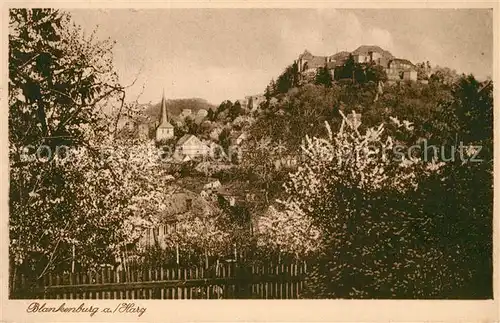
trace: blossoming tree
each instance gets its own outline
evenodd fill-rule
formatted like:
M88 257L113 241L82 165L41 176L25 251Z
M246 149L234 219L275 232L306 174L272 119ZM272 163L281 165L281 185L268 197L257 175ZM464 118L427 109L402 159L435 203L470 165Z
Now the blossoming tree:
M321 230L322 244L318 262L308 275L306 296L323 298L338 297L346 298L414 296L432 296L448 286L440 286L443 276L449 274L449 262L445 261L446 255L438 248L425 242L428 237L427 229L432 216L427 214L410 214L405 212L406 201L403 197L408 193L416 190L420 180L439 171L443 164L433 161L426 163L411 153L407 153L408 144L401 140L406 132L411 131L411 124L394 119L384 125L362 131L348 118L342 114L343 120L340 130L335 135L327 124L328 138L307 138L303 150L305 160L295 173L290 174L290 179L286 185L288 199L284 202L287 208L299 210Z
M269 252L276 252L280 256L288 255L298 259L309 256L318 250L320 245L320 230L313 225L312 219L304 215L303 211L297 208L293 209L278 210L276 206L270 206L263 216L259 217L257 229L257 246Z
M73 26L68 15L57 10L35 9L14 9L10 11L9 62L9 122L10 183L9 210L11 290L15 288L15 276L21 271L30 282L42 279L52 272L72 271L77 267L88 269L103 263L112 263L124 245L134 241L140 233L141 227L154 225L154 215L168 199L172 189L161 166L160 153L153 144L115 140L117 121L104 111L114 104L124 103L126 89L119 84L112 65L112 43L95 41L94 35L85 38L80 29Z

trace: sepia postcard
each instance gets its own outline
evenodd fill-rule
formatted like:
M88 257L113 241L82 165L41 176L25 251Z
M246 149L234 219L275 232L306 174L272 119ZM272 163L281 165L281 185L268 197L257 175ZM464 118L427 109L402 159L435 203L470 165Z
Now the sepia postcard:
M8 2L2 7L1 164L2 222L0 322L83 322L130 321L233 322L237 321L294 322L498 322L498 216L494 216L495 205L494 164L494 107L498 69L498 2L375 2L371 3L315 2L87 2Z

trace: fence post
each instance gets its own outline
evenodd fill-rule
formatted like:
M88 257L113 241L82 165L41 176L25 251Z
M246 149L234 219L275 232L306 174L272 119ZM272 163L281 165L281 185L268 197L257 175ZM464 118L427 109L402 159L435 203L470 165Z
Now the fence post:
M11 298L15 297L14 294L16 291L17 270L17 266L11 261L11 267L14 270L10 271L10 277L9 275L10 280L9 289L9 294ZM22 288L25 286L21 286Z

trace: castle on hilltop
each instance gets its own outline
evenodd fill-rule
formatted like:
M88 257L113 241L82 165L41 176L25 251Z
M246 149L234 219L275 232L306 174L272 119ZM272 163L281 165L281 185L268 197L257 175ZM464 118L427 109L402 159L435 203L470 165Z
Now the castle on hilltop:
M351 56L355 63L364 64L372 64L382 67L386 73L388 83L403 82L417 82L417 66L407 59L395 57L393 54L377 45L363 45L351 52L345 51L341 51L329 56L318 56L314 55L306 49L294 62L301 77L301 82L306 83L314 79L320 69L326 68L330 74L332 80L336 79L335 74L336 69L344 65ZM252 111L258 108L260 104L266 101L265 94L255 94L257 95L246 96L244 99L238 100L243 106ZM379 81L379 90L383 85ZM336 75L340 78L343 76Z
M356 63L372 63L383 67L386 72L389 81L417 81L417 72L414 64L408 60L394 57L390 52L385 50L378 46L368 45L362 45L352 52L343 51L330 56L316 56L312 54L307 50L300 54L296 62L299 72L306 76L312 76L316 74L319 68L326 68L334 78L335 68L344 64L351 55Z

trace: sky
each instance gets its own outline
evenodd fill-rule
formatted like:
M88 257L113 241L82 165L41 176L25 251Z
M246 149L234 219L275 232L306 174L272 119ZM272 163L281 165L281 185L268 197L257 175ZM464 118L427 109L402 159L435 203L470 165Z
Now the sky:
M96 29L99 39L111 38L117 42L114 48L114 65L123 85L127 85L137 78L135 85L129 88L127 95L130 100L138 99L140 103L159 102L164 89L166 97L171 99L199 97L217 105L224 100L235 100L263 92L270 80L274 79L306 49L316 55L331 55L342 50L352 51L361 45L377 45L389 51L396 57L409 59L413 62L429 61L433 65L447 66L461 73L471 73L482 79L493 75L493 22L492 11L488 9L326 9L78 9L70 10L73 21L89 33Z

